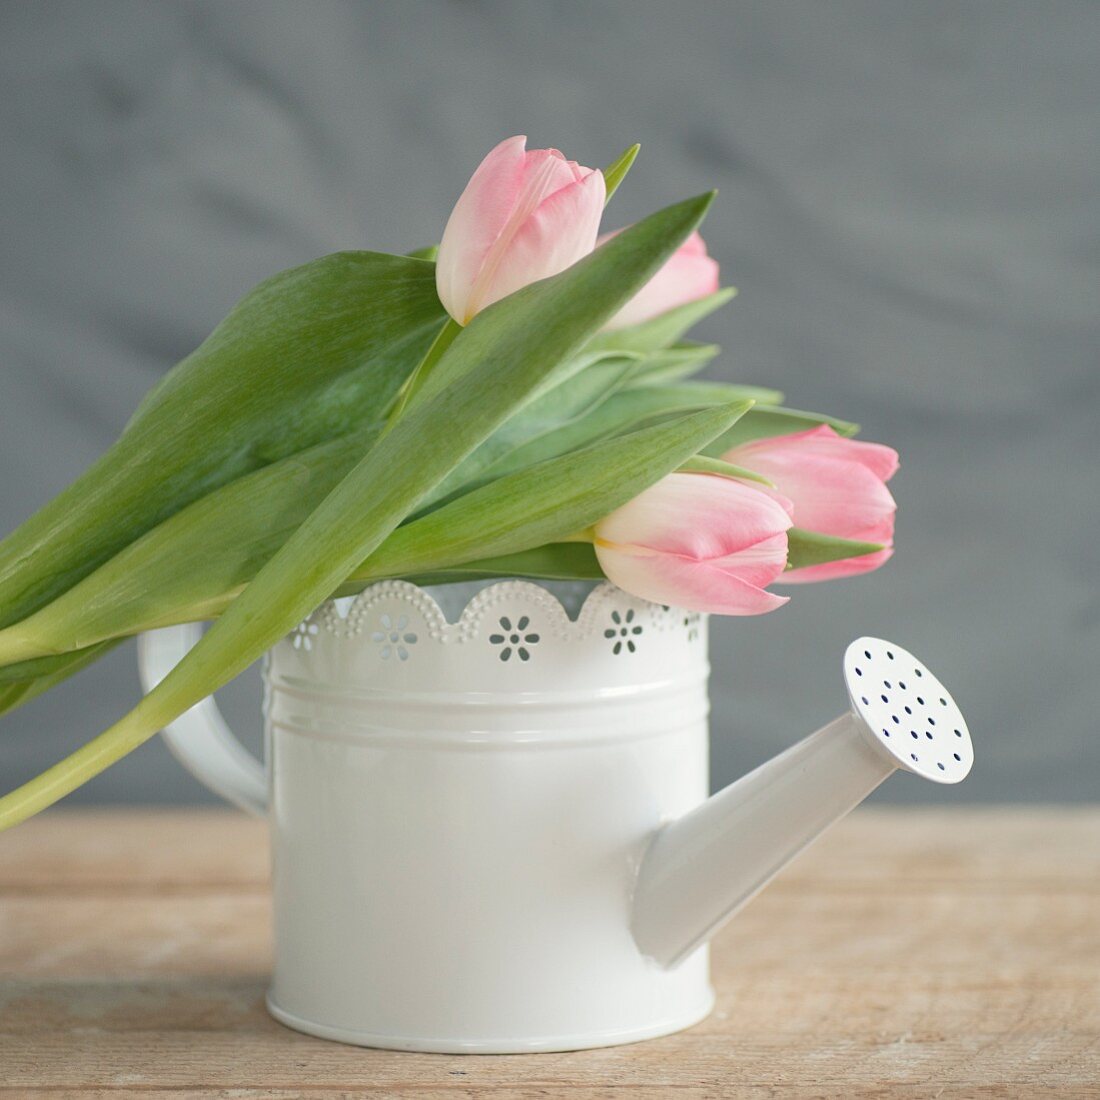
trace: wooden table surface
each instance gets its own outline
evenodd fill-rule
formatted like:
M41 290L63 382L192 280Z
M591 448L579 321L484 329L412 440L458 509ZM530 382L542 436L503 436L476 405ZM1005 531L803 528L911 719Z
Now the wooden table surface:
M261 1003L271 954L264 826L228 811L52 812L0 838L0 1097L336 1097L341 1096L508 1097L955 1097L1100 1096L1100 809L1001 808L984 810L861 810L835 828L718 935L714 953L718 1006L711 1018L683 1034L629 1046L574 1053L500 1057L424 1055L365 1050L307 1037L283 1028L267 1016Z

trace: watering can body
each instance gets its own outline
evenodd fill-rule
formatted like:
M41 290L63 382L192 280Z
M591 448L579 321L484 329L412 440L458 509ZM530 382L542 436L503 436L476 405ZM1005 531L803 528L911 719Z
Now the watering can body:
M569 599L538 585L515 581L493 584L472 596L386 581L351 601L330 601L269 653L264 669L266 770L242 753L208 700L166 731L170 746L197 775L236 803L269 817L272 842L275 966L268 1002L272 1015L295 1029L346 1042L407 1050L484 1053L565 1050L635 1041L683 1029L704 1017L713 1006L706 942L710 934L808 841L895 769L855 728L822 732L708 801L707 638L701 617L641 602L605 584L568 612ZM140 652L147 687L161 678L198 635L195 627L146 634ZM815 772L830 784L826 797L806 799L804 788Z

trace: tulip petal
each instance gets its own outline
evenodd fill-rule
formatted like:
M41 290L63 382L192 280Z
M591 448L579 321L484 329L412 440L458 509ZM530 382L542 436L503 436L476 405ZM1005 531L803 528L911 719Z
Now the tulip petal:
M610 580L633 595L656 602L695 611L741 616L760 614L777 609L790 599L766 591L748 582L717 563L693 561L670 555L641 553L627 549L597 545L596 554L601 566Z
M653 277L612 319L604 328L609 330L636 325L677 307L711 295L719 289L719 264L707 254L705 244L700 234L696 230Z
M597 536L601 541L622 546L635 545L697 561L719 559L744 550L785 531L793 524L784 502L761 488L731 479L702 474L676 473L667 476L597 524Z
M589 171L580 181L570 181L543 199L509 235L501 237L478 280L467 308L472 314L535 281L558 274L593 250L604 205L605 183L601 171Z
M845 538L863 538L861 533L893 515L897 505L878 471L896 468L896 453L887 447L842 439L826 426L792 436L758 441L734 448L723 457L765 476L793 503L795 520L800 527Z
M450 315L464 325L481 309L532 282L559 273L593 249L605 193L604 176L567 159L556 149L526 150L526 137L516 136L501 143L484 158L456 204L444 232L438 252L436 274L438 295Z
M493 245L503 231L522 191L524 178L526 136L520 135L503 140L482 160L453 208L442 237L436 261L436 278L439 297L449 314L457 319L465 318L469 292Z
M882 481L889 481L897 471L899 466L899 456L897 451L887 445L866 441L845 439L838 436L838 442L850 445L845 449L852 458L860 463Z
M763 540L748 548L726 557L712 560L708 565L731 572L750 585L762 588L780 579L785 573L788 555L788 541L785 532Z
M769 477L793 502L798 526L844 538L862 538L864 531L879 524L897 510L894 498L884 483L862 465L832 460L818 460L812 464L791 466L785 470L782 464L764 463L758 471Z
M787 561L787 530L791 525L789 503L775 493L737 480L705 474L674 473L665 477L595 525L595 549L602 568L613 583L642 598L695 610L734 615L758 614L780 607L785 599L764 591L764 587L782 575Z
M864 466L881 481L888 481L896 473L899 463L898 453L892 448L883 444L842 437L828 425L822 424L808 430L787 435L756 440L736 447L730 453L747 459L796 453L802 460L812 460L818 457L855 462Z

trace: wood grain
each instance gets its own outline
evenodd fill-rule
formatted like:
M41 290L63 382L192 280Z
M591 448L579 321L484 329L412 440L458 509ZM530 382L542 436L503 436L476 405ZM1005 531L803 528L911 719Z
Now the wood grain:
M231 813L203 811L54 812L0 838L0 1097L332 1098L347 1096L626 1098L779 1097L1100 1097L1100 810L1000 808L980 810L862 810L840 824L718 936L714 953L719 1005L710 1019L683 1034L626 1047L559 1055L451 1057L363 1050L301 1036L271 1021L261 1004L271 954L264 826Z

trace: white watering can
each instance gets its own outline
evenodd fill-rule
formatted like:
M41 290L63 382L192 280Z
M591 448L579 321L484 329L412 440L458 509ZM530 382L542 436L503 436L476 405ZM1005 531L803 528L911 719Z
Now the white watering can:
M713 1004L705 942L812 840L899 769L945 784L963 780L974 760L966 723L946 690L922 664L897 645L868 637L852 642L843 660L850 710L708 799L706 623L700 616L639 601L606 584L594 589L574 619L548 586L509 581L485 587L456 615L471 591L463 585L430 590L388 581L351 600L328 602L271 652L265 663L266 770L234 740L209 699L164 731L170 747L189 769L232 802L269 818L272 832L275 968L268 1008L284 1024L326 1038L397 1049L479 1053L565 1050L629 1042L681 1030L706 1016ZM140 640L141 675L148 691L198 639L197 626L152 631Z

